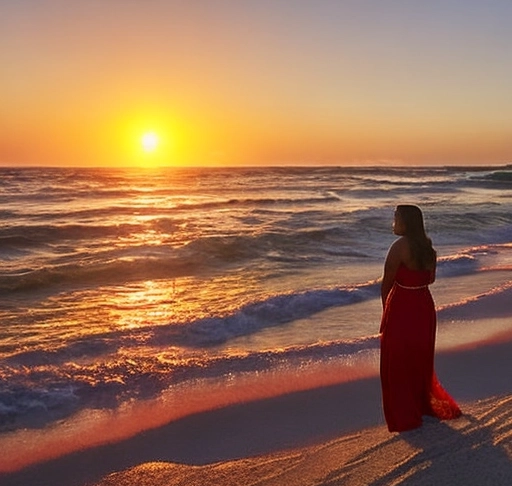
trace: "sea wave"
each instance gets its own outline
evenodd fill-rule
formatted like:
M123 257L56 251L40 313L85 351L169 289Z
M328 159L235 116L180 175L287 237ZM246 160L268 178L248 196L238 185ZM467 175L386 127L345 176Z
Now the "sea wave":
M236 309L223 315L215 315L184 321L174 321L164 325L149 326L133 329L116 330L85 337L71 338L59 348L16 352L6 361L14 365L29 366L64 362L68 360L117 352L121 348L144 345L154 347L171 346L194 349L203 349L220 345L240 337L254 334L268 328L282 326L298 320L307 318L333 307L349 306L357 303L379 298L380 283L378 279L355 285L314 289L276 294L245 303ZM438 272L441 277L448 278L493 270L501 267L487 267L478 259L489 256L492 251L512 250L512 245L488 245L469 249L464 253L451 255L440 259ZM159 261L155 266L164 271Z
M172 279L185 276L193 276L205 271L222 270L235 265L247 265L259 262L277 262L297 268L301 265L328 264L334 259L338 260L335 264L340 266L344 262L365 260L378 261L374 255L377 250L368 244L355 247L347 244L350 237L350 228L331 227L296 230L292 241L286 231L272 231L254 235L205 236L186 243L173 241L170 234L170 241L165 241L165 236L156 235L154 244L133 244L120 248L104 249L100 238L95 248L85 248L70 254L63 243L53 260L48 258L44 263L34 263L22 268L6 264L0 279L0 292L23 292L43 290L47 292L65 285L68 290L95 284L103 286L158 279ZM470 274L485 267L491 253L508 251L507 243L480 245L452 254L439 257L438 265L439 275L445 277ZM9 248L16 252L33 250L39 244L32 233L26 236L16 235L0 237L3 259L9 259ZM68 233L75 235L86 232L89 236L96 232L104 236L104 228L73 227L62 228L62 234ZM378 225L380 220L373 221L366 218L365 225ZM128 233L131 228L123 228L116 231ZM40 243L44 238L38 236Z
M153 348L172 347L203 349L225 343L236 338L253 334L267 328L279 326L308 317L332 307L349 305L378 297L378 282L369 282L362 285L351 287L323 289L274 295L262 300L249 303L227 315L207 317L183 322L172 322L166 325L146 326L135 329L121 329L68 339L66 343L53 349L44 348L25 351L16 351L4 361L13 366L40 366L50 364L61 364L69 360L89 358L107 354L115 354L121 349L127 349L140 346L149 346Z
M67 285L70 289L92 284L109 285L151 279L170 279L186 275L191 276L213 269L224 270L235 265L267 261L294 264L330 261L331 257L359 258L371 256L371 248L353 248L347 244L348 229L336 227L294 229L276 227L259 233L212 235L195 236L188 242L186 232L175 234L176 225L171 221L160 219L143 227L134 225L97 226L83 225L67 225L60 227L41 226L19 233L5 234L0 237L1 258L7 260L13 252L27 254L27 262L12 263L0 277L0 290L5 292L16 291L50 290L53 286ZM38 257L44 251L44 260Z
M203 347L221 344L238 337L252 334L266 328L282 325L300 319L305 318L332 307L352 304L377 297L378 293L378 286L376 282L369 282L358 287L315 290L299 293L293 293L274 296L260 302L252 303L241 308L234 314L229 316L208 318L193 322L182 328L184 332L178 337L177 343L190 347Z
M91 364L69 361L58 366L49 364L17 367L11 365L3 368L2 375L9 375L9 385L0 389L0 430L12 430L20 427L41 426L47 423L64 418L84 408L115 408L128 401L154 398L170 388L184 382L193 382L197 380L210 380L240 374L256 374L275 369L276 367L297 368L313 363L325 362L342 357L354 356L361 352L379 348L378 335L347 341L341 341L301 346L292 346L285 349L239 354L224 355L206 359L198 357L180 360L170 351L161 351L150 356L136 356L121 352L111 359Z
M0 277L0 291L8 293L16 293L42 290L47 293L64 288L68 291L89 286L95 284L104 286L109 285L124 284L135 281L144 281L150 279L171 279L187 275L196 274L198 270L198 265L204 265L204 262L199 263L193 258L147 256L138 256L132 252L129 256L95 260L88 255L83 255L83 259L75 263L64 263L19 271L15 271L9 274L6 273Z
M495 170L477 174L475 175L471 175L470 178L473 182L481 183L485 184L485 182L489 181L497 183L501 183L505 186L509 185L508 186L512 188L511 184L512 182L512 166L508 166L500 170Z
M463 249L459 252L440 257L438 259L438 275L441 277L453 277L472 274L481 271L485 271L491 268L496 270L500 268L507 268L506 264L488 265L488 261L501 260L507 260L507 256L512 249L512 243L498 243L490 244L478 245Z
M438 317L446 321L451 320L459 320L461 321L466 319L473 320L481 318L487 318L506 317L510 316L511 311L512 293L512 280L483 293L465 298L460 301L445 305L438 309Z

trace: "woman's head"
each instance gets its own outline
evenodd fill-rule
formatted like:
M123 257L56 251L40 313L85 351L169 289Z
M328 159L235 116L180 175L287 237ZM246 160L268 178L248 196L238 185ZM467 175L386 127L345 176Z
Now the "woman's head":
M414 238L422 238L426 237L422 212L421 212L420 208L414 205L398 205L395 212L394 229L395 234L408 236Z
M427 237L424 226L423 216L420 208L414 205L398 205L395 212L395 216L393 228L395 234L407 237L411 253L411 257L416 267L420 269L428 269L435 267L436 253L432 246L431 240Z

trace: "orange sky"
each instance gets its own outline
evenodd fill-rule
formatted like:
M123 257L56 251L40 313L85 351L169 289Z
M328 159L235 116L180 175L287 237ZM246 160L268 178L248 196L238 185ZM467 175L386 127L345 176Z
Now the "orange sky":
M499 164L512 162L512 95L512 63L509 49L512 44L512 3L505 0L434 0L430 2L408 2L397 0L315 0L195 0L191 2L162 0L21 0L0 3L0 90L2 97L0 120L0 165L252 165ZM139 139L149 129L159 135L160 144L153 153L143 153Z

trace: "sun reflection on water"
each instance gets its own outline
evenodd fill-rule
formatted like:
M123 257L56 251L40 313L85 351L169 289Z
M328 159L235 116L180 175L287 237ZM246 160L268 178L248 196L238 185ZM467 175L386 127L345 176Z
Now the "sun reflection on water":
M166 324L172 322L177 316L177 308L182 306L181 299L182 292L180 279L169 280L149 280L118 288L114 292L110 291L108 300L110 312L109 320L116 323L116 328L131 329L151 325Z

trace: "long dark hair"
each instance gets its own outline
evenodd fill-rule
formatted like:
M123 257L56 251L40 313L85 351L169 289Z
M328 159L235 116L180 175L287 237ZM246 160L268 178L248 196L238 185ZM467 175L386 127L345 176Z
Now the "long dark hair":
M436 252L432 245L431 239L427 236L424 225L423 215L420 208L414 205L398 205L396 209L403 223L406 236L408 240L411 253L411 257L418 269L422 270L431 269L435 266L436 258Z

